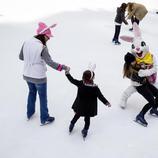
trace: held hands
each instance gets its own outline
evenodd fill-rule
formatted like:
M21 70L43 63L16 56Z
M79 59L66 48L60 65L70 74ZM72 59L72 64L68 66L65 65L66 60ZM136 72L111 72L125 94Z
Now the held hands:
M65 69L65 74L69 74L70 72L70 67L67 67L66 71Z
M62 70L67 70L69 67L65 65L62 65Z
M70 71L70 67L69 67L65 65L63 65L63 70L65 70L65 74L69 74Z

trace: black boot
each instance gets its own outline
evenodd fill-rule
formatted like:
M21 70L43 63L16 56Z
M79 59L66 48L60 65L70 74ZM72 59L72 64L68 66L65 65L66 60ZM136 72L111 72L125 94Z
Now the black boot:
M115 40L114 44L116 45L120 45L122 43L117 40Z
M46 120L41 122L41 125L44 125L52 123L55 119L55 117L53 117L49 116Z
M69 128L69 133L71 133L74 127L74 124L70 123Z
M113 37L112 42L113 43L115 43L116 38L115 40Z
M140 115L139 113L136 117L136 122L137 122L146 127L148 124L144 118L144 115L140 113Z
M86 137L88 133L88 130L84 129L81 131L83 138L87 138Z
M129 31L133 31L133 28L130 28Z
M156 108L152 108L150 111L150 114L153 116L158 117L158 112Z

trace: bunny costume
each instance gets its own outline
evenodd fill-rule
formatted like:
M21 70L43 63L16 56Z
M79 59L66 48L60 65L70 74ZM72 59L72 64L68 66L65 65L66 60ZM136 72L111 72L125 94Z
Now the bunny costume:
M140 66L144 68L140 70L139 69L138 75L141 77L147 77L149 83L154 84L155 84L156 80L157 72L156 60L154 56L154 55L149 52L149 49L145 42L143 41L141 37L141 33L139 28L137 24L135 23L133 24L134 34L134 38L129 37L128 39L128 43L130 38L132 43L131 53L135 55L137 64L142 65ZM134 86L138 86L138 83L132 82L132 83L123 93L121 97L121 100L119 104L121 108L126 108L128 99L136 90ZM124 41L124 38L123 39Z

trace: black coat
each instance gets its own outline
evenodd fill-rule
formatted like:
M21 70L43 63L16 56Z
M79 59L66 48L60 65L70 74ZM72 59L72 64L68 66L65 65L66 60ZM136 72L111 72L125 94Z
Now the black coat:
M73 84L77 86L78 88L77 96L72 106L72 108L78 115L83 116L88 116L92 117L97 115L97 98L99 98L104 104L108 103L107 99L103 96L99 88L95 85L89 86L91 85L85 85L81 79L80 81L75 79L69 74L66 75L69 81Z
M139 69L140 71L140 65L137 64L133 66L130 65L129 68L129 72L130 72L127 77L132 80L132 81L137 82L141 84L145 84L147 82L147 78L145 77L140 77L138 74Z
M124 11L120 8L118 6L117 11L117 13L115 18L115 22L120 23L118 24L122 24L122 22L125 22L123 23L128 24L126 20L125 19L125 11Z

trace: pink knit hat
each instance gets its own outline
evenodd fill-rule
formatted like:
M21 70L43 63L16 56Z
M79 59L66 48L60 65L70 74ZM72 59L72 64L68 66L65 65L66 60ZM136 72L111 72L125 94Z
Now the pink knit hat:
M50 25L52 26L47 26L45 23L41 22L39 22L38 25L38 29L35 31L37 31L37 35L43 34L49 37L49 38L54 36L52 34L52 33L50 29L51 28L55 27L56 25L57 24Z

